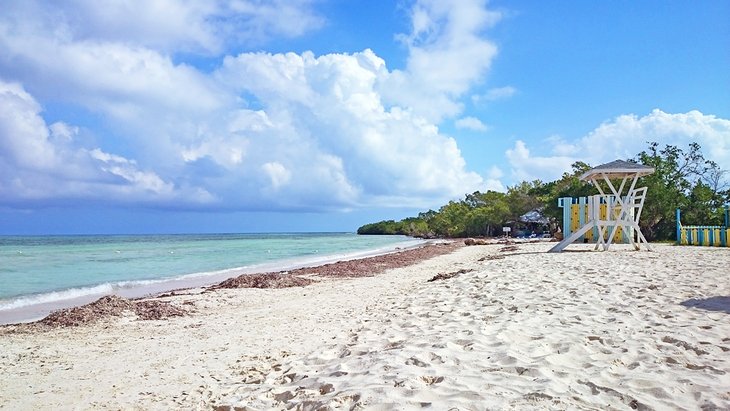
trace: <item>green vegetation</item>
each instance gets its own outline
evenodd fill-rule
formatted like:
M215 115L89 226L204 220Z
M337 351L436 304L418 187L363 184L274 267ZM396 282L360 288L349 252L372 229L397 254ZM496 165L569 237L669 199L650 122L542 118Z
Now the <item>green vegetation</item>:
M458 237L495 236L502 235L502 226L511 226L514 233L520 226L519 217L530 211L539 209L549 222L548 227L552 233L561 225L562 210L556 205L559 197L578 197L597 194L596 188L579 180L580 175L592 168L588 163L575 162L570 173L564 173L560 180L545 183L539 180L524 182L508 188L506 193L492 191L468 193L462 201L451 201L437 211L431 210L400 221L389 220L365 225L358 229L358 234L399 234L425 238L442 237ZM730 186L727 181L728 171L720 169L716 163L705 159L698 144L692 142L686 151L670 144L661 149L657 143L649 143L648 149L629 160L656 168L655 173L640 180L640 186L648 186L648 193L640 223L643 232L649 241L663 241L675 239L675 209L682 208L683 222L689 224L722 225L723 206L730 203Z

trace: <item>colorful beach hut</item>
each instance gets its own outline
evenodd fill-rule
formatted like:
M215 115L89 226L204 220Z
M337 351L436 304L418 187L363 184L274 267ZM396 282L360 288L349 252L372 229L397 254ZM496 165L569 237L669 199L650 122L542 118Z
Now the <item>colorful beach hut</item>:
M636 250L640 250L642 242L649 249L648 242L642 233L638 224L648 187L635 188L639 178L651 174L655 171L652 167L621 160L617 160L596 167L583 174L579 179L590 183L596 187L599 194L588 197L588 214L585 222L580 228L569 235L565 233L566 237L549 251L558 253L593 229L597 232L595 250L602 246L604 251L608 249L614 240L617 230L621 229ZM620 181L618 186L613 183Z

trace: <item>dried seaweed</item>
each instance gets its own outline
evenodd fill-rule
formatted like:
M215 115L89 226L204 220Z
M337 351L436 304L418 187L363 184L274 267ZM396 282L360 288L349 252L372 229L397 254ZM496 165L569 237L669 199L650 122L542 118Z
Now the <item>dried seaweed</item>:
M134 313L139 318L143 320L154 320L165 319L170 317L187 315L187 311L172 305L168 302L155 300L143 301L135 301L116 296L110 295L101 298L91 303L82 306L54 311L46 317L32 324L51 327L51 328L77 326L92 323L104 318L121 316L128 312Z
M428 280L427 281L427 282L431 282L439 280L444 280L452 278L458 275L475 271L472 269L462 269L455 272L447 273L440 273Z
M209 290L219 289L246 288L278 288L299 287L308 285L314 282L314 280L300 277L293 275L281 273L265 273L263 274L246 274L236 277L228 279L216 285L210 287Z
M504 259L505 257L506 256L498 255L487 255L477 260L480 262L491 260L493 260Z
M390 269L412 265L439 255L447 254L462 246L462 244L455 242L440 244L431 244L418 248L356 260L342 261L317 267L304 268L292 271L291 274L306 275L315 275L325 277L341 277L345 278L374 276Z
M173 305L168 302L156 300L148 300L144 301L140 301L134 302L134 312L141 320L158 320L170 318L170 317L183 316L189 313L185 310Z
M280 288L306 286L316 281L303 276L311 276L347 278L373 276L393 268L408 266L439 255L446 254L461 246L456 242L443 244L431 244L421 247L367 258L337 262L313 267L305 267L286 272L255 274L246 274L226 280L216 285L209 287L208 290L232 288Z
M487 245L492 244L492 242L488 240L484 239L466 238L463 243L467 246L483 245Z

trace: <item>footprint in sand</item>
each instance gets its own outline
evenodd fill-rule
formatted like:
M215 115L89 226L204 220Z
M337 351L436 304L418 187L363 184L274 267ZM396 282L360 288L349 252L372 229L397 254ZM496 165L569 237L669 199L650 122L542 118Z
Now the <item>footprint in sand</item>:
M436 354L432 352L431 354L430 352L430 358L432 363L442 364L445 363L445 362L441 356Z
M671 344L684 349L688 351L694 351L698 355L705 355L709 353L696 347L695 347L684 341L680 340L674 338L669 336L664 336L661 341L665 343Z
M415 357L411 357L405 361L405 364L408 365L415 365L419 367L428 367L428 364L422 361Z
M386 351L396 349L400 349L404 348L406 342L402 341L393 341L385 345L384 350Z
M285 402L290 400L294 398L296 396L290 391L284 391L284 392L276 394L273 395L274 400L278 402Z
M428 385L438 384L444 380L444 377L440 376L422 376L421 379Z
M282 385L291 383L295 381L295 380L299 380L307 377L306 375L298 378L298 375L295 373L289 373L283 375L276 379L277 384L282 384Z
M241 372L242 375L245 375L243 381L244 384L260 384L265 378L265 374L261 371L253 367L251 367Z

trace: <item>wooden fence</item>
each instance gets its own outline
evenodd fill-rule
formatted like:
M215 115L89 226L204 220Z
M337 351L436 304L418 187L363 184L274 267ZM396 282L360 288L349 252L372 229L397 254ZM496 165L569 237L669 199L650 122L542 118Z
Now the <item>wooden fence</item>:
M680 208L676 210L677 233L677 245L690 245L707 246L730 247L730 226L729 222L730 218L730 207L725 207L724 226L686 226L681 224L681 213Z

